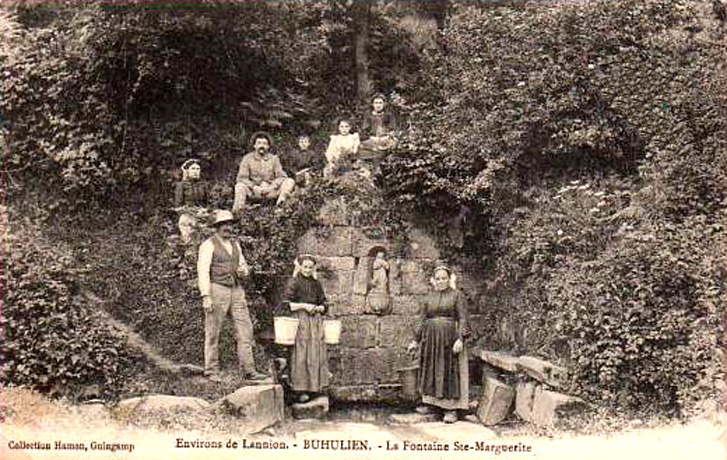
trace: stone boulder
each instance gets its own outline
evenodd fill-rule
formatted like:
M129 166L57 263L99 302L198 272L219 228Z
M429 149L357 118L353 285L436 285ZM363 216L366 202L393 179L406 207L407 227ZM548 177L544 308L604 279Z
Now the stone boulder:
M551 427L560 425L571 416L579 414L586 410L587 406L585 402L579 398L572 396L540 388L539 391L536 391L531 416L531 421L539 426Z
M519 383L516 390L516 413L524 420L543 427L552 427L562 424L567 418L581 413L587 409L587 404L579 398L545 389L542 384L533 381Z
M504 420L510 412L515 396L515 389L493 376L485 374L483 378L483 393L481 398L477 407L477 416L482 423L487 426L494 425Z
M524 420L528 421L532 421L532 414L536 388L538 386L536 382L530 381L522 381L517 383L516 387L515 408L517 415Z
M266 385L245 386L219 400L215 405L224 411L241 419L251 432L257 432L283 420L284 416L284 393L281 385L270 384Z

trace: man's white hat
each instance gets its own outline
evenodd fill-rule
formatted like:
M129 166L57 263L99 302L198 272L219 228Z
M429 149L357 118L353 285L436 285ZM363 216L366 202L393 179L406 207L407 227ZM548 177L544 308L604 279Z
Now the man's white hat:
M235 220L234 216L231 211L225 210L216 210L215 212L213 226L216 226L222 223Z

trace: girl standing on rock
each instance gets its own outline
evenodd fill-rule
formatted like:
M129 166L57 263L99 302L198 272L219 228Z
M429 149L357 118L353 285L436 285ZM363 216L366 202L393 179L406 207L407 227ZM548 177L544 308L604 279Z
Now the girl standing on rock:
M468 316L463 294L455 288L455 278L450 268L443 266L435 268L432 282L434 289L426 297L420 307L420 321L415 332L417 342L410 343L410 348L415 348L418 342L420 349L418 388L422 398L423 405L417 408L417 412L425 414L431 412L431 405L445 410L443 422L452 423L458 419L457 410L466 410L469 406L468 366L464 341L469 335Z
M299 402L307 402L310 398L310 393L320 393L328 387L330 377L327 358L327 350L324 338L324 316L327 312L326 299L321 283L317 279L315 271L316 259L309 255L301 255L295 262L295 267L292 280L284 298L294 316L299 322L294 346L291 351L290 370L292 389L299 394Z

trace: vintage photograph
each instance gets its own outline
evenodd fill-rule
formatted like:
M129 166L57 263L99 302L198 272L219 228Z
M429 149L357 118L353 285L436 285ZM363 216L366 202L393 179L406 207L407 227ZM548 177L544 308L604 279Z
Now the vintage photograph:
M727 185L727 0L3 0L0 4L0 144L4 152L0 210L4 238L1 315L0 458L6 459L475 459L727 459L725 316Z

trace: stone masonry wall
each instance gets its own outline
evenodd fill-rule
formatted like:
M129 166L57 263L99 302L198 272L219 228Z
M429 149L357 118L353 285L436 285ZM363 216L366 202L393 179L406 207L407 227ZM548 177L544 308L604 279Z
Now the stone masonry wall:
M431 271L439 262L440 255L432 239L419 229L412 230L409 236L409 246L406 259L394 256L394 242L367 236L367 226L350 224L351 218L334 203L326 204L319 216L319 226L314 226L299 240L298 247L301 252L313 254L318 260L318 277L324 288L330 307L329 316L343 321L340 345L329 346L329 364L333 375L331 393L335 399L354 401L385 401L397 397L399 383L397 369L412 365L412 357L407 355L406 347L413 339L413 329L420 301L429 292ZM372 248L385 247L389 264L389 288L393 307L390 314L379 316L368 310L366 300L368 271ZM453 267L460 280L462 274L457 267ZM471 319L477 323L476 313Z

